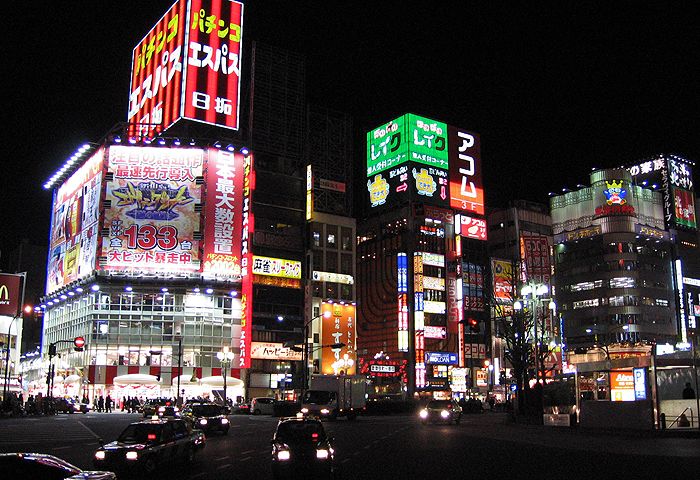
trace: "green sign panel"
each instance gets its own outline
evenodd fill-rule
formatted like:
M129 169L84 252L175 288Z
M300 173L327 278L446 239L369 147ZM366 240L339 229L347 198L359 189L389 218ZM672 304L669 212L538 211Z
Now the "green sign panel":
M447 170L448 166L447 125L441 122L411 114L407 114L408 137L409 160L413 162L420 163Z
M412 114L406 114L367 133L367 177L371 177L377 173L388 170L408 161L419 163L446 170L448 169L447 124Z
M406 132L406 114L381 126L367 133L367 177L391 168L408 161L407 141Z

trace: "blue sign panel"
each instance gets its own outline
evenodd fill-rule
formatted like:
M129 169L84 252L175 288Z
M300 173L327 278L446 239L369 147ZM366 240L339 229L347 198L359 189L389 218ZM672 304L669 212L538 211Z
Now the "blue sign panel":
M646 377L644 368L633 368L634 378L634 384L635 400L646 400L647 397L646 392Z
M456 365L458 362L458 358L457 353L449 352L425 352L425 363L428 364Z

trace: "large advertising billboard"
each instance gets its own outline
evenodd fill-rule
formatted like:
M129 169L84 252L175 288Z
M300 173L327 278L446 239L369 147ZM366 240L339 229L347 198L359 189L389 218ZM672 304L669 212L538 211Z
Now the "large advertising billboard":
M368 132L366 136L367 144L367 186L370 210L398 204L410 200L484 215L484 195L481 176L480 140L478 134L457 129L442 122L412 114L406 114Z
M321 307L322 328L321 333L321 343L322 347L321 370L322 374L331 374L336 375L341 374L354 375L356 371L356 306L322 302ZM345 344L340 348L331 348L331 344ZM331 312L327 319L326 312Z
M0 316L17 316L21 314L22 304L21 306L24 275L0 273Z
M182 118L233 129L238 129L239 115L240 77L243 3L227 0L178 0L134 49L132 59L131 87L129 97L128 120L132 125L130 135L150 137L165 130Z
M109 206L105 208L104 219L105 235L102 240L101 265L103 269L130 272L195 272L200 270L199 246L200 213L196 207L201 204L201 186L197 184L197 178L202 176L205 150L195 148L167 148L124 146L111 146L108 152L108 170L112 180L107 182L106 197Z
M202 271L204 278L241 278L241 248L244 172L245 159L243 154L213 149L209 149L208 159L205 177L206 191L205 214L206 222L204 236L204 245Z
M99 232L98 223L104 154L104 149L99 149L74 173L67 179L55 193L54 197L51 226L46 291L49 294L72 282L90 275L95 268Z
M513 270L513 262L506 260L492 259L493 295L495 302L502 304L508 304L513 302L515 295L514 289L515 287L514 283L516 280L515 272Z

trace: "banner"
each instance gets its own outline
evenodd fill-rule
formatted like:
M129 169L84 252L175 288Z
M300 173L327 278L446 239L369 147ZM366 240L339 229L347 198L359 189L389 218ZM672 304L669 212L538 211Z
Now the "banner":
M341 374L354 375L356 371L356 307L352 305L345 305L323 302L321 308L322 327L321 332L321 373L337 375ZM345 345L341 348L331 348L330 345L340 343ZM324 317L325 312L331 312L329 318Z
M105 209L104 227L107 233L102 242L103 269L130 272L196 272L200 269L199 243L194 234L200 231L200 214L194 206L201 204L201 187L195 180L202 175L204 150L192 148L171 148L112 146L109 150L108 168L113 178L107 185L106 199L111 205Z

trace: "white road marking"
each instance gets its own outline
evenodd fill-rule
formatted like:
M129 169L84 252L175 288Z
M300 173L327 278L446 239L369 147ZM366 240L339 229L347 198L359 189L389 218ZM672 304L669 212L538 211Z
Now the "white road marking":
M89 432L97 439L99 440L100 438L95 432L88 427L81 421L80 420L76 423L78 423L82 426Z
M350 461L350 458L346 458L342 460L341 463L346 463Z
M70 446L64 446L60 447L55 447L52 449L56 451L60 450L63 450L73 448Z
M247 461L251 459L253 457L245 457L240 459L242 460L240 461Z
M246 455L256 452L253 450L249 450L247 451L241 452L241 455Z
M217 470L220 470L231 467L231 464L224 464L218 467L217 466Z
M231 457L229 456L225 456L221 457L215 458L215 461L219 461L228 459Z

